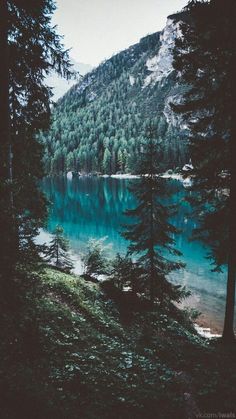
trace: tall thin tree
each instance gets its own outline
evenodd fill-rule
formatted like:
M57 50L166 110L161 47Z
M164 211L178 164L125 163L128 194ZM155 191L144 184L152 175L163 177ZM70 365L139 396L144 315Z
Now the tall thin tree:
M235 28L236 14L236 2L232 0L215 0L207 1L199 0L190 2L181 16L182 22L182 37L176 40L176 46L174 52L174 66L179 72L181 81L189 83L189 91L183 98L182 103L173 106L176 112L181 113L188 124L193 164L194 188L197 194L194 202L200 209L199 214L204 214L201 218L201 228L198 232L198 236L211 245L211 256L215 264L215 270L220 270L221 265L227 264L228 270L226 308L223 335L224 341L231 342L235 340L234 331L235 282L236 278L236 173L236 154L235 129L236 111L235 107L236 95L235 83L236 59L236 32Z
M73 267L73 264L71 259L69 255L69 241L64 236L64 231L62 227L58 225L57 225L54 231L53 230L52 238L48 246L46 253L46 260L53 265L62 270L66 272L70 272Z
M55 4L53 0L38 0L37 4L24 0L0 0L1 56L0 73L0 101L1 113L0 136L0 186L1 190L0 203L0 227L1 235L0 242L1 246L0 257L0 277L5 278L11 276L17 263L33 260L37 253L37 246L34 240L38 228L42 226L46 213L45 200L39 190L38 181L43 173L41 161L42 157L42 147L36 140L37 131L49 125L51 89L43 84L45 77L53 68L60 74L70 78L71 73L68 52L64 50L60 39L51 23L52 14L55 9Z
M0 107L1 111L0 126L0 193L1 205L0 218L1 240L1 249L0 253L1 257L1 268L9 273L10 260L13 261L16 248L16 243L14 230L13 213L12 186L11 157L12 157L11 146L10 113L10 109L9 90L10 86L9 69L9 61L8 34L9 30L8 9L8 5L6 1L0 1L0 49L2 58L0 64Z
M134 209L130 209L125 212L127 216L132 217L132 223L125 226L126 230L123 235L130 243L128 249L129 253L135 255L139 255L137 262L143 269L143 279L146 290L149 289L149 297L152 305L157 297L163 304L169 300L179 299L181 294L180 288L173 285L167 280L167 275L174 270L179 269L184 266L181 262L176 261L174 257L181 255L179 251L175 249L174 245L175 241L174 236L179 231L168 221L174 209L164 204L163 200L167 192L167 186L164 180L159 176L161 169L161 148L157 143L153 129L149 129L146 141L144 142L137 169L141 178L134 182L130 189L137 201L137 205ZM173 254L173 259L168 259L168 254Z

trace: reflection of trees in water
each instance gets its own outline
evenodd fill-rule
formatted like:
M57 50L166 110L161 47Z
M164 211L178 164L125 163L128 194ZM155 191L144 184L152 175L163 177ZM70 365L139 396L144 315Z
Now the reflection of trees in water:
M131 222L122 214L126 208L130 208L135 205L134 199L128 190L129 181L124 179L102 178L95 178L83 177L70 180L64 177L54 177L43 180L43 188L52 203L48 225L48 230L51 231L55 228L56 224L62 225L67 236L71 239L77 239L86 241L90 237L97 237L108 236L110 242L114 241L114 249L119 242L125 248L127 245L119 235L122 223ZM163 179L166 185L166 195L165 202L169 204L177 204L178 208L176 214L171 221L183 232L176 237L178 247L184 252L190 253L191 249L196 248L196 243L192 243L188 241L193 227L196 223L190 204L184 199L192 192L184 189L180 182L172 180ZM199 243L199 248L203 254L202 246Z
M62 225L66 235L71 241L71 245L75 253L81 253L89 238L100 238L108 235L107 243L113 243L112 253L125 252L127 245L126 241L119 235L121 224L130 221L121 214L126 209L136 205L134 199L127 189L130 181L110 178L81 178L69 180L61 177L56 178L44 179L43 184L43 189L52 203L48 225L48 229L51 233L57 224ZM176 247L184 253L183 261L187 263L186 270L173 275L177 283L184 283L188 286L193 287L193 292L198 292L202 301L205 294L209 291L213 297L207 297L208 307L204 306L204 312L214 312L214 305L221 319L222 313L220 302L225 289L225 274L210 273L209 262L204 258L207 252L199 242L188 242L193 227L197 221L189 203L185 199L191 192L183 188L180 182L171 180L164 180L166 184L167 192L166 202L173 204L180 204L177 213L171 222L183 232L176 237Z
M43 188L52 203L50 211L49 229L54 219L61 224L68 223L75 225L82 225L85 229L85 224L94 225L103 225L112 228L120 229L120 224L127 221L122 214L127 207L132 207L135 203L134 199L128 191L128 181L124 180L97 178L82 178L69 180L65 178L46 178L43 183ZM179 182L175 181L166 181L167 195L172 197L165 199L170 203L177 204L181 204L177 214L173 218L174 224L184 232L191 230L192 225L195 221L191 215L191 209L188 203L184 199L187 193Z
M122 213L132 202L132 198L129 193L127 187L127 180L108 179L98 178L83 178L68 180L65 178L49 178L44 180L43 185L43 189L52 203L48 225L48 229L51 231L57 223L63 225L66 234L72 237L89 235L89 237L103 234L109 236L110 240L117 237L121 222L126 222Z

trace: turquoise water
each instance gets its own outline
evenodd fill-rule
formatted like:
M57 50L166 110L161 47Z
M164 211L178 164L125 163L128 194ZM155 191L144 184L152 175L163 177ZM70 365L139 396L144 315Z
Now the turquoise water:
M80 265L79 261L87 243L90 238L106 238L105 242L111 246L108 251L110 256L114 255L116 252L125 253L128 243L120 236L121 224L129 221L123 214L124 210L135 206L135 201L128 189L129 180L125 179L83 177L72 179L60 178L44 178L43 189L51 203L50 212L46 231L41 233L41 240L47 241L50 234L58 223L64 228L65 235L70 241L74 260L77 261L76 268L79 273ZM176 247L183 253L182 260L186 264L186 268L171 275L170 279L175 282L184 285L192 291L192 295L184 305L190 305L202 311L202 324L206 324L214 330L218 331L222 329L224 310L226 283L226 273L211 273L209 262L206 258L207 250L201 243L194 241L189 241L193 227L196 227L197 223L190 206L185 200L186 196L191 193L182 186L181 182L172 180L165 180L172 196L171 203L179 203L179 209L172 221L183 232L176 237Z

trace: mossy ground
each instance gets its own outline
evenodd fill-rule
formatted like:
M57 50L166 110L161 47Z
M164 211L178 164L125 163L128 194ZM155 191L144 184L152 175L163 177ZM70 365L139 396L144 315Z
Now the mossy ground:
M29 280L20 278L1 301L2 310L1 331L0 387L2 406L1 419L62 419L125 418L136 419L178 419L194 417L201 412L207 413L220 412L235 412L236 365L235 348L225 348L218 340L210 343L196 334L182 315L175 317L157 310L153 311L132 312L127 319L106 295L98 284L89 283L77 277L49 269Z

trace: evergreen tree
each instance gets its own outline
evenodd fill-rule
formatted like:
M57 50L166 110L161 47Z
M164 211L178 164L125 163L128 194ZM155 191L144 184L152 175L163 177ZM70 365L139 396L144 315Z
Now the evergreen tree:
M137 263L133 262L131 258L127 255L123 257L118 253L112 263L111 269L110 276L115 285L122 291L125 285L132 289L132 292L136 293L142 290L142 272L143 274L142 268L139 267Z
M46 259L47 261L54 265L58 268L64 271L69 272L73 268L73 264L68 254L69 250L69 242L63 235L64 231L62 227L58 225L54 231L52 240L51 240L46 252L45 251Z
M68 91L64 97L59 100L53 110L53 120L49 132L41 135L46 147L45 159L47 168L50 172L50 163L56 152L62 153L65 160L70 152L78 151L76 155L80 154L80 171L85 172L89 170L105 173L127 172L134 171L142 140L145 136L147 122L146 113L152 120L153 124L159 128L158 136L168 143L164 157L166 169L170 168L175 169L177 160L180 166L186 162L186 144L182 133L180 142L175 140L180 131L176 125L171 132L167 129L168 124L163 113L169 108L168 97L178 93L179 85L176 90L176 77L174 72L162 83L151 84L145 87L146 71L145 62L151 57L157 54L160 46L158 34L152 34L146 42L137 44L134 49L124 51L100 65L90 73L86 74L82 80ZM53 165L54 173L61 173L62 165ZM136 81L140 78L139 82L131 83L128 75L132 73ZM64 163L64 171L69 169Z
M104 152L103 162L102 167L103 165L103 172L106 174L110 174L111 172L111 154L108 148L106 148Z
M38 180L43 176L42 163L42 147L35 139L38 130L47 127L49 122L49 108L51 93L51 89L44 85L44 79L53 67L61 75L70 76L68 53L62 49L60 38L51 25L51 16L55 8L54 0L40 0L36 3L23 0L0 0L0 43L1 52L0 75L0 105L1 111L0 138L0 210L1 250L0 254L1 278L11 277L17 263L28 262L33 254L38 253L34 238L44 221L46 214L45 200L38 187Z
M137 206L133 209L127 210L125 214L135 220L132 224L127 225L123 236L131 242L128 249L130 254L139 255L138 262L143 269L143 278L145 282L145 287L149 289L149 293L151 304L157 297L162 303L172 300L179 299L181 293L178 287L173 286L167 279L167 275L172 271L183 267L182 263L167 258L167 252L175 256L180 256L180 252L174 248L175 241L173 235L177 233L177 229L168 221L173 212L171 208L163 204L163 199L166 194L166 186L165 182L161 177L157 175L160 171L160 147L154 138L154 132L150 129L148 137L144 144L140 158L139 167L139 171L141 178L134 183L130 189L137 201Z
M195 235L211 245L211 256L216 270L220 270L222 264L228 264L227 298L223 339L230 342L235 340L233 327L234 319L236 264L236 172L235 111L236 91L235 87L236 39L235 27L236 15L236 4L234 0L227 0L223 2L219 0L203 1L190 1L183 16L184 22L181 26L183 36L176 41L176 47L174 53L174 64L180 75L183 83L187 83L191 86L183 98L182 103L173 106L175 111L181 113L189 127L189 134L191 146L191 155L194 168L191 173L195 178L194 187L196 197L193 202L199 210L201 225Z
M105 249L105 247L103 244L103 239L99 240L91 239L88 244L87 247L87 251L85 254L82 259L83 260L84 266L85 274L91 276L96 276L106 274L108 273L108 265L107 260L104 253Z

